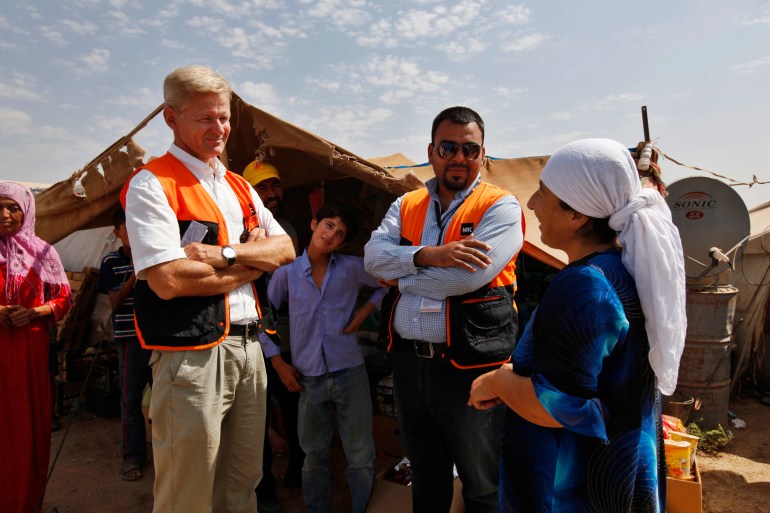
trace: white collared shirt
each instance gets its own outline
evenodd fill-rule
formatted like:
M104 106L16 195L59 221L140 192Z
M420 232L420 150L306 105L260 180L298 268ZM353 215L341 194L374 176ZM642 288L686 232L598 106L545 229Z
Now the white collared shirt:
M142 170L131 179L126 196L127 228L131 245L134 266L138 279L144 279L144 270L157 264L187 258L181 244L178 219L169 205L163 187L155 175L147 170ZM168 152L180 160L198 179L220 209L225 219L230 244L238 244L243 228L242 210L236 196L225 179L226 167L217 159L212 159L212 165L206 164L172 144ZM230 323L242 324L258 319L252 285L248 283L229 293ZM286 233L274 218L268 209L264 207L256 192L252 188L250 197L257 210L260 227L266 230L268 236L282 235Z

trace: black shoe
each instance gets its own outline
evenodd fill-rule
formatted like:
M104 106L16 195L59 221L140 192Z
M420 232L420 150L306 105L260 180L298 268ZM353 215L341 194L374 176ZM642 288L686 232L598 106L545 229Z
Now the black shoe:
M258 498L257 511L259 513L282 513L282 509L280 503L275 496L268 498Z

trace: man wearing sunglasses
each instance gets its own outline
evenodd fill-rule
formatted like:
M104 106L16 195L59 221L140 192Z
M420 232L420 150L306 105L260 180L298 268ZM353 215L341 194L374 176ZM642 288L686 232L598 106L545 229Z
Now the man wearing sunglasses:
M413 510L417 513L432 511L446 513L451 508L454 464L462 481L466 512L492 512L497 510L499 437L504 409L499 406L483 412L467 407L470 385L476 377L508 360L515 344L517 321L513 299L515 288L515 258L523 243L523 222L520 204L511 193L482 181L479 173L485 157L483 119L467 107L451 107L441 112L434 120L427 156L436 176L423 187L396 199L364 249L366 270L393 288L382 304L382 331L394 361L394 392L406 453L412 465Z

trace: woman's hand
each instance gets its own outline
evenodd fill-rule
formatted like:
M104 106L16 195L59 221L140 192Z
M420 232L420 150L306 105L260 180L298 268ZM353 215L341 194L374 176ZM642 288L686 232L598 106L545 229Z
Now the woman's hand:
M13 322L11 318L12 313L21 308L17 305L8 305L6 306L0 306L0 326L7 328L10 328L14 326Z
M470 395L468 405L480 410L487 410L492 408L502 402L497 391L497 373L501 371L505 366L482 375L475 379L471 386ZM510 372L510 364L508 364L508 370L505 372Z
M24 308L22 305L15 310L11 314L11 321L15 327L19 328L27 325L35 319L41 316L34 308Z

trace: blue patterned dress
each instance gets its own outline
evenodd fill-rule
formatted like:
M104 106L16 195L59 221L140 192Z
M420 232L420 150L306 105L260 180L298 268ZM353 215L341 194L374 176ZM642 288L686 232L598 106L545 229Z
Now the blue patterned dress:
M514 352L514 371L531 378L539 401L564 428L547 428L534 425L508 409L502 439L501 477L498 509L503 512L608 512L663 512L665 502L665 463L662 457L662 436L660 422L660 404L655 377L648 360L649 346L634 281L622 265L620 250L610 250L591 255L564 268L550 284Z

